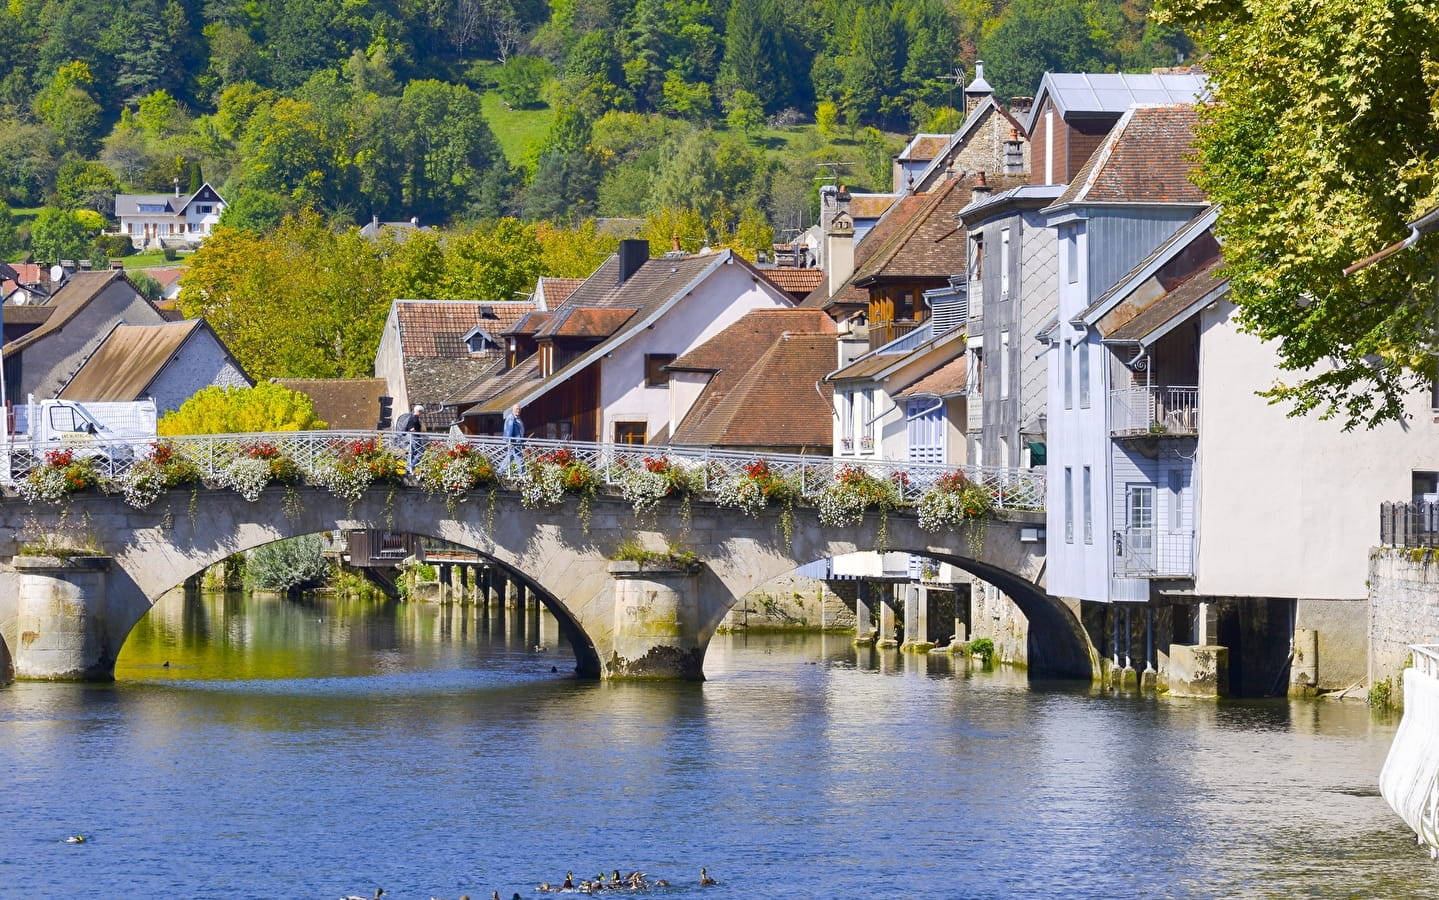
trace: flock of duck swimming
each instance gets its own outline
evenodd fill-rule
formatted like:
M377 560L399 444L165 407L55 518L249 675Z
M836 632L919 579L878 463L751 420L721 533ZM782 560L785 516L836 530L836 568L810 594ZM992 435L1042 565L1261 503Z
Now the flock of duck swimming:
M653 888L668 888L671 883L664 879L649 880L643 872L635 871L623 876L615 869L608 878L602 873L596 875L594 879L583 879L576 881L572 872L568 873L563 881L557 884L546 881L540 883L535 889L542 893L577 893L594 894L609 891L647 891ZM718 881L708 874L707 868L701 867L699 886L717 885ZM386 892L378 887L371 899L355 895L348 895L340 900L380 900ZM497 890L492 892L491 900L503 900ZM515 892L511 900L522 900L520 893ZM471 900L467 894L461 896L458 900ZM443 900L432 896L431 900Z

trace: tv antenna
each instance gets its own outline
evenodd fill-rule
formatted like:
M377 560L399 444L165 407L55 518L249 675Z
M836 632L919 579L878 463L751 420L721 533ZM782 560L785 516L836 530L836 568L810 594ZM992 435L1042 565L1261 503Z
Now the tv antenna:
M819 181L823 181L829 184L837 183L841 171L849 169L853 167L855 163L844 161L828 161L816 163L816 169L826 170L826 174L817 175L814 180Z
M955 88L963 84L965 79L964 69L957 65L951 74L938 76L937 80L944 81L949 83L949 106L954 109L954 98L953 96Z

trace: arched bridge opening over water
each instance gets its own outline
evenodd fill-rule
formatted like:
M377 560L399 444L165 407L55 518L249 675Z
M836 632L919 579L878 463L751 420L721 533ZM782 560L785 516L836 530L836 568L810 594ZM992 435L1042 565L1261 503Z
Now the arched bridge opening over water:
M823 525L811 504L851 460L765 457L772 470L808 480L787 528L783 510L772 506L754 515L717 503L710 489L695 494L685 506L673 497L640 514L616 486L647 454L698 467L715 480L755 460L753 455L707 453L687 461L673 449L567 445L570 454L588 455L592 471L607 473L582 522L577 497L566 496L559 504L526 506L511 480L467 493L461 502L410 484L376 484L349 500L319 486L268 486L251 502L232 489L170 489L148 506L136 509L119 494L80 493L58 505L13 498L1 500L0 556L14 562L0 584L0 665L8 656L17 677L109 679L124 639L162 594L233 554L279 540L317 532L374 528L435 538L470 549L524 582L557 618L576 653L577 672L588 677L702 678L704 653L713 634L738 598L805 563L865 550L904 551L951 563L1001 587L1030 619L1030 666L1036 674L1089 679L1094 669L1089 647L1074 611L1044 591L1044 544L1021 540L1021 530L1043 522L1038 512L1012 509L996 473L971 470L971 479L993 484L994 514L934 533L920 528L913 506L902 506L882 517L871 510L857 525ZM376 436L327 433L180 439L172 447L200 461L208 480L224 467L224 449L273 440L295 456L307 478L322 482L323 453L294 451L307 445L333 447ZM675 543L695 556L691 567L622 564L612 559L625 540L659 551ZM893 480L912 502L947 472L942 469L875 463L906 472ZM19 554L45 536L89 547L94 555L61 560ZM466 446L501 463L506 449L500 442L471 439ZM1042 484L1025 472L1028 506L1042 501ZM528 441L526 455L550 453L560 447Z

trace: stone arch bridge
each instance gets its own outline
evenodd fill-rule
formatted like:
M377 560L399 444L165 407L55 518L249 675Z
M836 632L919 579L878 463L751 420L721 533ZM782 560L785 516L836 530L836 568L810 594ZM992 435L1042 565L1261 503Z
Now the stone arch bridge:
M228 556L285 538L319 532L371 528L435 538L467 548L527 587L553 613L575 650L577 671L585 677L703 678L703 655L714 632L738 598L805 563L864 550L904 551L955 564L1004 590L1030 620L1029 663L1036 675L1090 678L1096 662L1074 609L1044 592L1044 542L1021 540L1021 530L1042 525L1042 514L1009 510L949 532L931 533L920 529L912 507L889 513L883 536L877 514L852 527L824 526L812 508L796 507L791 537L786 541L778 509L754 517L696 496L685 518L677 502L665 500L654 513L637 518L630 503L606 488L593 501L588 531L582 527L573 497L554 507L526 508L515 491L497 490L492 512L483 490L457 505L413 487L373 487L353 504L320 487L268 487L252 503L230 489L172 490L145 509L133 509L117 494L76 493L63 507L0 498L0 670L24 678L112 679L115 659L131 630L162 594ZM636 538L646 547L661 551L675 540L697 557L693 572L611 562L621 541ZM93 555L59 559L33 553L53 535L72 546L94 547ZM801 477L829 462L811 457L804 459Z

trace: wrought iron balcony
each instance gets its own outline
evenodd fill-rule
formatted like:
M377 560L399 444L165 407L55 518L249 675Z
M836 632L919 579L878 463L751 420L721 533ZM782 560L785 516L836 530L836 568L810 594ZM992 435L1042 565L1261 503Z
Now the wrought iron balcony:
M1199 389L1193 386L1138 386L1110 391L1110 435L1117 437L1144 435L1196 435L1198 431Z
M1171 532L1163 530L1127 528L1113 533L1113 541L1115 557L1114 574L1119 577L1162 579L1194 577L1194 537L1192 532Z

